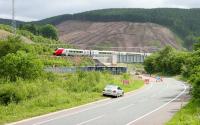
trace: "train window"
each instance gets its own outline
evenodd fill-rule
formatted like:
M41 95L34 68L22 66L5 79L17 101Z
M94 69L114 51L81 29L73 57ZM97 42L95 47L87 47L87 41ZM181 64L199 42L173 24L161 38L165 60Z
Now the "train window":
M110 52L99 52L99 54L113 54Z
M83 53L83 51L74 51L70 50L69 52L74 53Z

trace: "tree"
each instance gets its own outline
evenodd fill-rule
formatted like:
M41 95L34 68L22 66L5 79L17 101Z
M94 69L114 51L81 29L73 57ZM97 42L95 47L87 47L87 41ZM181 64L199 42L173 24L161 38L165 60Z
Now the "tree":
M200 50L200 37L196 38L196 40L197 41L194 45L194 49L196 52L199 48Z
M38 35L39 31L38 30L38 26L34 24L27 24L23 25L20 25L20 29L22 30L26 30L34 34L34 35Z
M47 38L52 38L50 39L58 40L58 34L57 29L52 25L48 24L43 26L42 26L39 31L41 35Z
M144 68L147 72L148 73L151 75L151 74L156 72L156 63L155 65L156 61L155 63L157 57L159 57L155 54L152 55L147 57L144 62Z
M181 52L177 51L172 48L168 46L166 47L157 53L155 54L153 54L145 59L144 63L144 67L147 72L151 74L152 73L161 73L165 74L172 75L180 74L182 70L182 68L186 61L185 61L189 56L190 55L186 52ZM186 69L186 66L185 67Z
M0 76L7 79L12 81L16 81L18 77L24 79L34 79L40 76L43 70L43 65L41 61L36 58L33 54L27 53L23 51L18 51L16 54L12 53L8 54L0 59Z
M197 69L195 70L199 71L197 73L192 75L190 79L191 80L193 84L193 88L192 93L193 97L197 100L200 101L200 72L199 74L200 70L200 66L199 66L195 68Z

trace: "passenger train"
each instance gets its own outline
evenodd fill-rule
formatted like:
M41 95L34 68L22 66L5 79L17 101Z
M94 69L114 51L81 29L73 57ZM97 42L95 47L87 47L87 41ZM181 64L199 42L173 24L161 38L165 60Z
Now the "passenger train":
M95 50L90 50L76 49L72 49L58 48L58 50L57 48L53 54L56 56L93 56L91 57L100 56L107 56L111 55L109 56L116 55L140 55L147 56L151 53L145 53L129 52L125 52L111 51Z

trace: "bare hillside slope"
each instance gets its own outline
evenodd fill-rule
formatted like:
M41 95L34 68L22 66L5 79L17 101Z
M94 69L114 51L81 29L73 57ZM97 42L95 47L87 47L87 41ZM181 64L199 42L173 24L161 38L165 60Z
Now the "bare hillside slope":
M177 40L176 36L168 29L162 26L156 24L150 23L142 23L120 22L97 22L71 21L67 21L57 25L57 26L60 36L60 40L64 41L67 43L69 43L81 48L86 49L102 49L126 51L140 51L143 49L150 52L156 49L161 48L167 45L173 46L174 48L178 49L182 49L182 45Z

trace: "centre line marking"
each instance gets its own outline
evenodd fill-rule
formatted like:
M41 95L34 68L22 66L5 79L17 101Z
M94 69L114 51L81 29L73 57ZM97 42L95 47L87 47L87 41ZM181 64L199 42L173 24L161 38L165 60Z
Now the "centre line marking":
M136 104L130 104L130 105L120 108L119 111L121 111L126 109Z
M82 122L76 125L82 125L95 120L102 118L104 115L103 115L96 117L86 121Z

